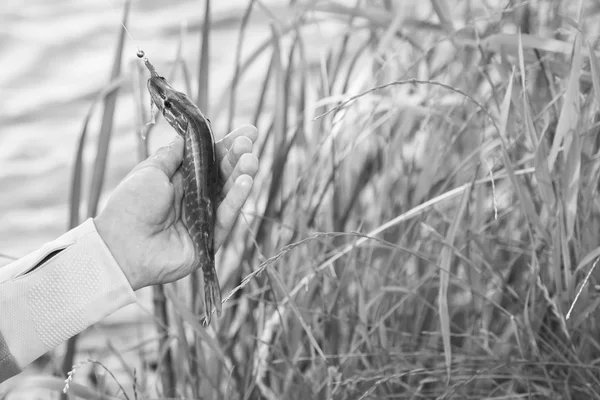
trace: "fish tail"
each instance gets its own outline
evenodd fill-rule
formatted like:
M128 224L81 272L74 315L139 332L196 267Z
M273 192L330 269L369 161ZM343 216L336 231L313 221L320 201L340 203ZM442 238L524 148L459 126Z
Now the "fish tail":
M217 316L220 317L222 312L222 302L220 286L218 281L214 264L209 267L204 269L204 279L205 301L206 325L210 324L213 307L217 308L216 309Z

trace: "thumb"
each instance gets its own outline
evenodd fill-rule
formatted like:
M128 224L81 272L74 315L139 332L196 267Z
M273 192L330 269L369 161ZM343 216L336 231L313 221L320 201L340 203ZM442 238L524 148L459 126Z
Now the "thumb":
M180 135L176 135L173 141L167 146L159 148L154 155L148 158L144 163L148 166L154 167L159 169L165 173L170 178L172 177L183 160L184 146L184 140Z

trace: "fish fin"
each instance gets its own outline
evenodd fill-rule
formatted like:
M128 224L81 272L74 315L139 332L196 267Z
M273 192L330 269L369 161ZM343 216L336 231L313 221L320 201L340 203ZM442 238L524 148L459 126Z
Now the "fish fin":
M205 321L206 325L210 324L213 308L216 308L216 312L218 317L220 317L222 313L222 300L220 288L213 265L213 269L212 273L204 274L205 303Z

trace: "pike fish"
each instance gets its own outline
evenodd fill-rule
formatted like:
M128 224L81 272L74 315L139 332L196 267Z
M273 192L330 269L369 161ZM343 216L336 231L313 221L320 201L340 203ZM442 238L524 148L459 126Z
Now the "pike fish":
M144 62L151 74L147 84L152 101L175 131L185 139L184 159L181 166L184 184L183 207L183 218L194 245L196 269L201 267L204 279L206 324L210 323L213 306L220 317L222 311L220 287L215 267L214 232L218 184L218 167L216 158L214 138L210 122L193 102L183 93L172 88L164 77L159 76L152 64L145 57Z

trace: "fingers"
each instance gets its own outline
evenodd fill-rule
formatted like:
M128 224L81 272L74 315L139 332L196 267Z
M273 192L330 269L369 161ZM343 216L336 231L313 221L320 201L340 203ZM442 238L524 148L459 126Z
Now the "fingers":
M173 176L171 180L175 191L174 204L174 208L175 216L174 214L175 221L179 220L182 216L182 210L183 188L183 176L181 170L177 170L177 172Z
M221 140L215 144L217 160L222 160L228 152L228 150L232 147L234 143L236 138L241 137L247 137L252 143L256 141L258 134L256 127L249 125L244 125L234 130L227 135Z
M250 153L244 153L235 161L233 171L229 175L228 179L224 183L221 191L225 195L230 191L237 179L243 175L247 175L254 178L258 170L259 165L257 157Z
M181 136L177 135L169 145L158 149L155 154L139 164L139 167L154 167L164 172L167 177L171 178L175 173L175 172L180 165L183 159L184 147L184 141Z
M239 213L242 207L249 195L253 184L253 178L248 175L240 175L217 210L215 229L214 245L216 250L222 245L228 233L232 228Z
M225 183L231 176L240 159L244 154L248 154L252 152L253 143L247 136L240 136L235 139L225 156L221 159L219 167L220 173L220 179L222 183ZM237 178L236 176L233 181Z

